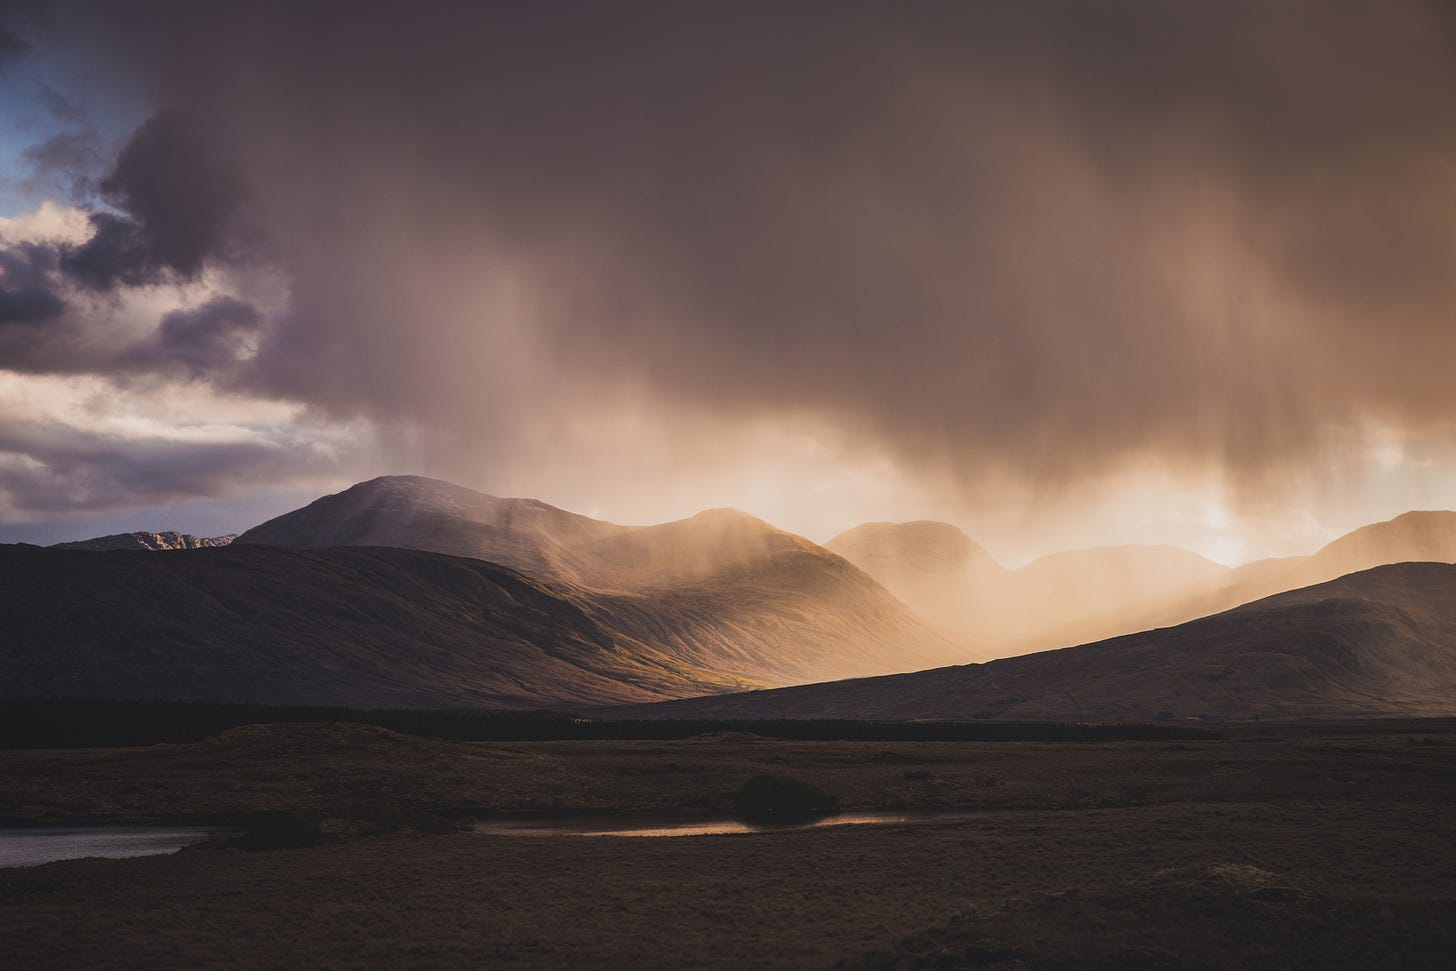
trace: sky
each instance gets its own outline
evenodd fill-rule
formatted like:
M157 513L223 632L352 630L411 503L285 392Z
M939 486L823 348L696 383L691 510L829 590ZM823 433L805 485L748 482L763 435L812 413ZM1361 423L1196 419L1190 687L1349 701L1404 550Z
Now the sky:
M1456 8L1441 2L885 2L195 3L9 2L0 11L0 541L50 542L133 528L231 532L376 474L418 473L626 523L658 522L732 505L820 541L862 521L952 521L1009 565L1055 550L1118 543L1174 543L1226 562L1310 551L1344 531L1412 509L1456 507Z

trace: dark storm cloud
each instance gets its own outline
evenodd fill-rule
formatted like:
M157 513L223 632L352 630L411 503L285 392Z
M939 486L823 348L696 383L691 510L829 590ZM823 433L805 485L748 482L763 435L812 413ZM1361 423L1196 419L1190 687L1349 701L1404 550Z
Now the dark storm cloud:
M1040 481L1073 482L1131 454L1226 467L1248 477L1301 461L1329 430L1369 415L1417 429L1446 423L1456 406L1451 172L1456 164L1456 15L1438 3L1068 3L416 4L397 9L321 4L97 4L88 21L111 62L146 77L164 110L134 138L104 187L124 215L96 214L96 234L66 265L95 287L149 279L164 267L186 276L226 252L227 230L245 182L248 217L289 280L292 312L263 342L254 386L337 414L412 419L510 459L512 429L540 410L590 414L614 389L633 388L664 408L709 413L724 421L807 410L899 453L911 466L952 468L968 480L994 466Z
M92 190L93 173L99 166L102 155L100 140L96 132L89 129L60 132L26 149L21 155L36 170L36 177L26 181L27 186L39 187L43 182L52 181L60 184L67 194L74 197L88 195Z
M163 317L157 331L155 342L133 350L134 359L138 364L159 367L176 366L195 376L214 375L228 368L247 353L247 342L256 340L260 323L259 315L255 307L230 297L218 297L195 309L173 311Z
M233 297L219 296L195 307L164 313L155 329L139 336L119 333L106 308L69 308L47 285L55 279L51 275L30 286L0 287L0 368L18 373L63 375L102 374L123 385L162 378L183 381L205 381L220 390L238 390L248 385L251 360L259 339L263 320L255 307ZM16 247L0 253L0 271L5 271L26 249L37 254L40 262L55 262L55 252L43 247Z
M98 211L91 216L93 236L65 254L65 271L94 289L107 289L120 284L135 286L156 282L169 270L185 278L197 275L207 257L220 255L227 244L230 219L238 204L236 180L225 164L210 154L187 119L178 113L161 113L151 118L137 130L119 154L113 170L100 182L100 191L122 214Z
M327 459L281 443L172 441L156 439L120 439L56 424L9 420L0 415L0 512L25 517L119 508L198 497L226 496L278 482L311 461L315 467L326 467Z
M52 288L52 276L56 268L57 256L53 248L35 244L20 244L0 250L0 330L11 325L33 325L59 316L64 310L64 303Z
M0 24L0 73L3 73L10 64L25 54L30 47L19 37L6 28L3 24Z

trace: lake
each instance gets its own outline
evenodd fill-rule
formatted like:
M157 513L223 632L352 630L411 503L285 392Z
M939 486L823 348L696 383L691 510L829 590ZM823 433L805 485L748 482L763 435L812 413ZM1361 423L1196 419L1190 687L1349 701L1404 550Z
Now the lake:
M47 827L23 829L0 829L0 868L33 866L55 861L85 858L118 859L174 853L184 847L204 841L219 830L200 827L109 826L105 827Z
M494 817L476 819L474 832L492 835L525 836L582 836L671 837L758 833L859 825L914 825L970 819L974 814L962 811L921 811L917 812L866 812L833 814L800 821L765 824L730 818L717 819L648 817L625 815L581 815Z

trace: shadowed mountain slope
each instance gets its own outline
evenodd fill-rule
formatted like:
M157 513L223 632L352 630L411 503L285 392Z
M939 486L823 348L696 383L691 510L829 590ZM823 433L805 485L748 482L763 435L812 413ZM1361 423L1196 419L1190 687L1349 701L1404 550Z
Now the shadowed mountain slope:
M97 551L120 550L165 551L226 546L236 538L236 533L218 537L199 537L167 530L159 533L139 531L104 536L83 540L54 544L49 548L67 550L86 550Z
M1321 717L1448 716L1456 714L1456 566L1434 563L1405 563L1375 568L1166 629L1148 631L1075 647L990 662L907 674L689 700L632 709L631 714L654 717L808 717L1061 719L1100 720L1201 716L1231 719L1313 716Z
M644 701L748 686L748 682L700 670L604 628L570 602L513 571L483 561L401 549L359 548L304 551L236 545L157 556L0 546L0 694L9 695L166 698L369 706L526 706Z
M405 476L373 479L247 531L236 541L302 548L379 544L471 556L507 565L548 584L603 626L691 665L732 677L781 684L917 669L981 656L934 630L864 573L824 548L736 510L712 510L678 522L648 527L626 527L589 519L532 500L500 499L434 480Z

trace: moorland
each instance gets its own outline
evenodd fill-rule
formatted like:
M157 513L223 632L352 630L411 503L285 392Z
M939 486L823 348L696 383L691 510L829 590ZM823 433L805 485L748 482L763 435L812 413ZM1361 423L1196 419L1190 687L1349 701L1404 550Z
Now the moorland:
M369 725L336 723L243 725L197 742L133 747L4 750L0 755L1 814L14 823L216 821L245 832L307 834L276 841L224 839L171 856L116 861L86 860L0 871L0 929L11 966L462 966L1155 968L1194 967L1442 967L1450 955L1456 906L1456 721L1406 721L1229 724L1203 738L1066 742L800 741L721 731L682 739L473 742L408 735ZM671 838L483 835L462 827L469 818L516 813L611 812L704 818L730 812L735 789L765 771L804 780L836 796L844 809L957 810L913 822Z

